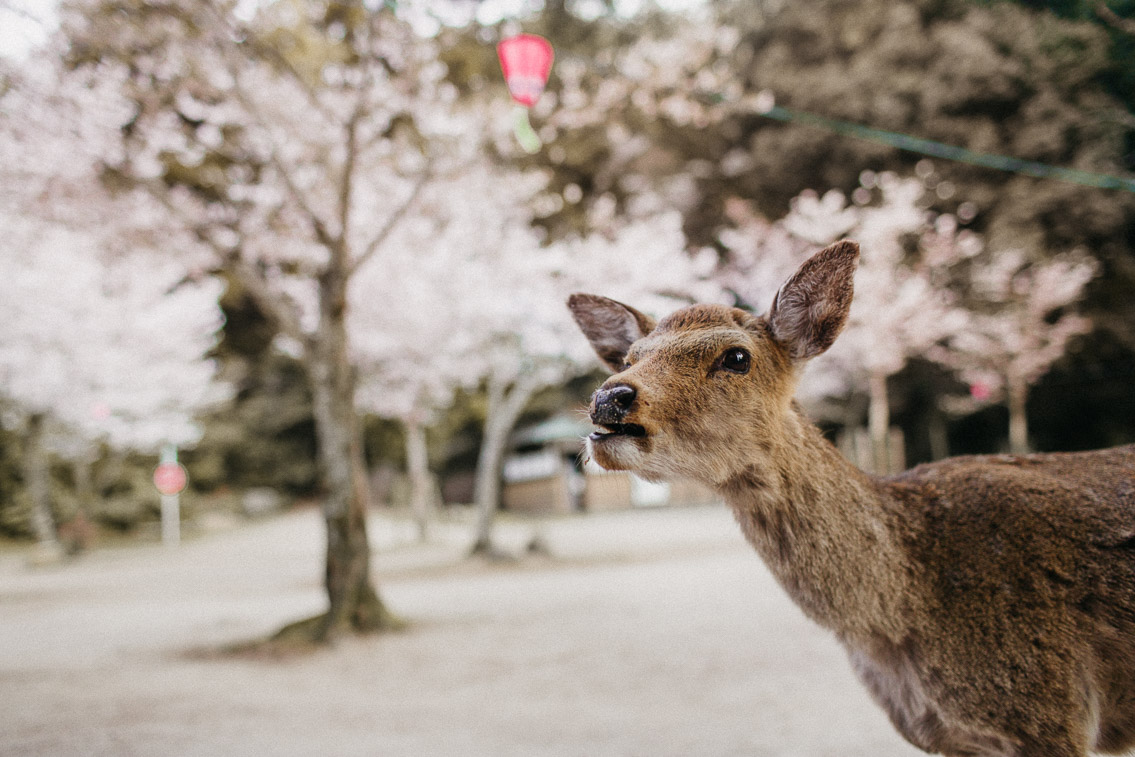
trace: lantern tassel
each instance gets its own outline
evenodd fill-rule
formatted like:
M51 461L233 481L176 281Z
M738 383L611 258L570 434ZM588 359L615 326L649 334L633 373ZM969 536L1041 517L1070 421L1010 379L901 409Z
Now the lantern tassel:
M531 125L529 119L528 108L522 105L514 106L513 120L514 134L521 147L529 154L535 154L541 149L542 143L538 135Z

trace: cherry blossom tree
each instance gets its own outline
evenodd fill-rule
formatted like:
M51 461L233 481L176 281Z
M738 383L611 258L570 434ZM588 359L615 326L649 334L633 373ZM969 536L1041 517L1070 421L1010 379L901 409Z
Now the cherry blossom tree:
M57 551L47 476L48 447L81 465L98 442L115 449L153 453L163 444L190 444L199 437L193 415L225 395L214 379L215 368L208 355L222 321L218 306L219 282L187 279L184 264L159 256L157 249L191 258L196 241L173 228L160 229L161 208L142 192L112 192L99 178L93 155L108 144L108 127L121 115L105 88L76 86L47 56L38 56L19 69L8 67L0 114L0 213L6 233L0 248L0 310L6 326L0 342L0 372L8 418L25 429L25 476L32 503L32 529L45 552Z
M967 316L966 327L955 332L944 347L936 350L934 358L956 370L972 386L969 401L952 403L966 408L992 401L1005 401L1009 410L1009 444L1011 452L1021 454L1029 451L1026 405L1029 390L1064 353L1071 338L1090 332L1092 321L1068 309L1082 296L1085 285L1095 276L1097 264L1084 253L1069 253L1034 262L1023 250L1007 250L981 256L970 267L966 279L972 310Z
M389 8L280 3L260 6L255 14L238 13L237 3L177 0L159 5L123 0L72 0L61 12L72 64L89 79L117 78L131 117L121 123L122 145L103 159L128 185L146 187L210 252L210 269L234 277L271 319L306 371L312 387L327 538L325 581L329 602L327 612L283 630L282 636L325 641L346 630L374 631L396 623L377 595L371 575L365 520L368 497L357 412L357 356L348 322L356 301L350 282L389 251L388 240L432 177L448 172L479 146L483 124L456 105L456 90L445 82L433 41L416 36ZM132 23L119 23L124 11Z
M379 416L398 420L403 428L411 511L417 524L419 539L426 540L432 508L433 480L429 467L426 431L436 420L439 412L450 405L455 390L464 383L460 357L453 347L461 330L453 318L452 299L443 295L453 273L433 245L423 247L394 245L383 266L364 269L352 284L354 289L366 295L351 298L356 304L350 326L357 359L359 384L356 398L359 408ZM406 220L411 227L421 216Z
M785 276L814 248L846 235L861 242L861 263L855 279L856 292L847 328L830 352L815 361L802 385L802 400L814 407L825 396L840 396L853 387L866 387L869 398L868 422L875 461L886 461L889 417L886 380L915 356L926 357L958 372L974 388L974 397L964 401L949 399L948 405L968 412L977 403L1004 399L1010 407L1010 446L1015 453L1028 450L1025 406L1028 390L1064 352L1069 339L1091 329L1088 319L1067 311L1096 272L1095 263L1082 254L1060 255L1037 263L1022 251L987 252L979 236L959 226L956 218L948 214L932 216L918 206L924 188L918 180L867 172L850 205L841 193L803 193L793 202L790 214L773 224L749 212L747 204L734 200L727 208L734 225L721 233L721 241L731 255L719 274L722 284L752 303L768 303Z
M33 522L36 538L46 546L54 542L43 460L50 431L67 439L52 446L77 458L94 443L104 442L112 448L154 453L164 444L191 445L201 433L193 418L194 414L225 397L214 381L215 367L207 356L222 322L217 302L220 285L215 279L183 284L181 269L145 252L107 261L82 233L17 218L6 218L6 241L0 248L0 310L6 326L0 344L0 369L4 395L26 432L29 491L33 494Z
M414 213L392 233L382 265L363 270L353 284L354 316L351 333L359 355L359 405L366 410L401 421L405 432L411 506L423 537L433 488L426 455L425 429L449 406L457 389L476 390L486 379L485 364L500 338L512 338L520 328L499 321L502 297L514 312L545 295L545 271L536 271L530 263L542 257L540 237L531 225L531 199L544 183L543 176L505 169L483 158L471 160L460 170L436 177L420 196ZM526 388L502 406L499 383L489 382L485 440L496 440L495 428L514 425L508 418L522 409L530 394ZM482 468L492 465L489 453L483 453ZM512 291L502 291L501 282L507 282Z

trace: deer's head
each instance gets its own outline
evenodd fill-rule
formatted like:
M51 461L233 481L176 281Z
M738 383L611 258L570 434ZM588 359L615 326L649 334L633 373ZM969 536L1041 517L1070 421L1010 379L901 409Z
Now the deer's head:
M676 311L659 322L629 306L597 295L574 294L567 301L574 318L603 362L615 372L591 397L590 419L600 428L588 438L591 457L606 470L631 470L653 481L682 475L716 485L745 470L755 455L770 453L791 410L797 365L827 350L844 326L852 298L852 281L859 254L858 244L844 240L818 252L781 286L767 314L760 318L740 309L717 305L695 305Z

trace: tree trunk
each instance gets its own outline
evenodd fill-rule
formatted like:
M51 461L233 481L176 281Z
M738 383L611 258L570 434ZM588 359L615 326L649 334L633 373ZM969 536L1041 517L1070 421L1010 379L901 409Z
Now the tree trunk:
M941 411L934 409L931 413L928 430L931 458L933 460L940 460L949 456L949 436L947 423Z
M404 421L406 455L407 459L407 472L410 484L410 507L417 528L419 541L425 542L428 538L429 524L432 519L434 506L432 477L429 470L428 451L425 426L415 418Z
M1026 382L1020 378L1010 377L1008 381L1009 434L1010 450L1013 454L1027 454L1030 450L1028 438L1027 405L1028 386Z
M890 467L888 434L890 422L889 411L889 401L887 393L887 377L884 373L876 371L869 376L869 388L870 402L868 410L868 425L872 448L873 472L881 475L887 473Z
M474 487L474 504L477 515L477 528L472 550L473 554L492 554L492 527L500 501L500 476L509 436L527 403L540 386L533 376L523 375L509 387L506 383L491 377L488 383L488 406L481 447L479 452Z
M31 506L31 527L37 542L36 562L50 562L59 559L62 555L51 504L50 467L43 439L46 420L42 414L36 413L28 418L23 459L23 471L24 481Z
M78 554L89 550L94 542L95 530L90 515L97 499L95 479L93 468L95 461L96 453L93 448L79 455L72 463L76 495L78 505L76 514L64 527L60 540L68 554Z
M89 512L95 501L96 495L93 471L95 452L85 452L72 461L72 468L75 485L75 492L80 512Z
M321 279L319 328L304 357L312 385L318 459L324 491L323 512L327 533L325 583L329 604L325 614L287 626L275 635L277 640L298 639L302 641L329 642L345 631L363 633L376 632L400 625L378 597L370 575L370 550L366 528L368 501L365 464L354 402L355 384L349 357L345 319L346 299L345 278L328 274Z

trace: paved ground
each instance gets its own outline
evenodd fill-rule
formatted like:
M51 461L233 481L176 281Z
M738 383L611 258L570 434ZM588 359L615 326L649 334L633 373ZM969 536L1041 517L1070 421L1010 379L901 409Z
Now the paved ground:
M391 607L414 623L408 632L369 640L351 640L316 655L274 661L211 657L198 651L256 636L321 609L322 526L315 511L301 512L188 541L175 551L152 547L99 551L71 564L33 571L12 554L0 559L0 755L260 755L546 757L771 757L911 757L920 753L903 743L855 682L838 646L790 604L740 537L723 507L629 512L553 521L542 527L556 558L488 566L460 560L466 527L442 528L429 547L409 546L407 525L377 516L372 526L380 591ZM530 536L531 525L505 523L501 543L516 548Z

